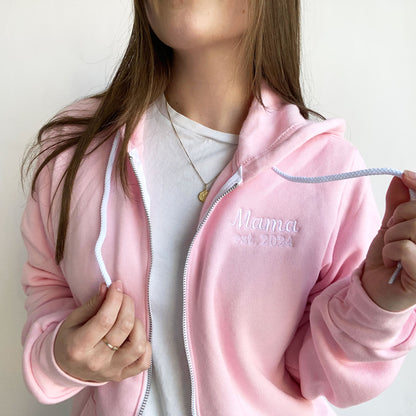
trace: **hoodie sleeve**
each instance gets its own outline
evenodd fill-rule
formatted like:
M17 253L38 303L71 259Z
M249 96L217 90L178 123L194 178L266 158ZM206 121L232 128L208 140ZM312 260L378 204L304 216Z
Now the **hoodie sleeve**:
M392 383L400 368L406 353L416 345L416 313L414 307L398 313L383 310L371 300L361 285L362 264L356 267L365 258L367 250L380 225L368 177L345 184L338 212L338 222L333 234L319 278L310 294L306 312L286 353L286 368L299 383L303 396L310 400L322 395L337 407L348 407L372 399L383 391ZM363 168L361 157L357 154L351 170Z
M21 231L27 251L27 260L23 268L22 283L24 291L27 296L25 305L27 312L27 320L22 332L23 356L23 373L27 387L40 402L47 404L57 403L73 396L86 386L91 385L97 386L99 383L88 383L71 377L60 369L55 360L53 350L55 337L60 325L73 309L77 307L62 271L54 259L55 248L50 209L53 192L51 184L52 180L51 170L48 165L42 171L37 181L36 191L33 197L29 196L21 224Z

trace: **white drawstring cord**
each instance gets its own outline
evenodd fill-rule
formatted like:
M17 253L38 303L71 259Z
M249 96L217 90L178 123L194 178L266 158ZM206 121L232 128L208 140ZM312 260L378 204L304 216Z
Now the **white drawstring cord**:
M366 176L385 175L389 175L396 176L401 178L404 172L389 168L372 168L330 175L313 177L294 176L287 174L275 167L272 167L273 171L286 180L299 183L321 183L342 180ZM402 268L401 262L398 262L395 270L388 282L388 284L393 284L395 280L400 273ZM410 196L411 200L416 200L416 191L409 189Z
M107 211L111 187L111 176L114 163L119 140L119 133L117 133L113 143L108 162L105 174L104 191L102 200L100 213L101 213L100 229L100 233L96 243L95 249L95 253L98 264L103 278L108 288L111 285L112 281L110 276L107 270L102 254L102 247L106 236L107 230Z
M386 175L391 175L401 177L404 172L397 170L389 168L372 168L342 173L331 175L312 177L292 176L287 174L280 170L275 167L271 168L278 174L282 177L288 180L293 182L306 183L319 183L342 180L359 177L365 176Z

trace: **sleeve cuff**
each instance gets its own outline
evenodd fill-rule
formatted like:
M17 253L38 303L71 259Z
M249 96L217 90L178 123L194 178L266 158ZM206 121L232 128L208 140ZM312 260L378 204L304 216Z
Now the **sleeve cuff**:
M397 312L389 311L382 308L373 301L367 293L362 285L361 278L365 264L363 262L360 267L355 270L351 279L351 288L349 292L349 298L365 313L370 314L374 314L374 318L379 320L379 324L385 323L386 319L392 322L397 321L397 324L402 323L402 320L407 320L416 309L416 305L410 307L404 310Z
M23 357L23 370L25 382L28 388L37 399L44 404L54 404L70 398L88 386L100 386L107 383L97 383L84 381L73 377L63 371L58 365L54 357L54 344L56 336L61 324L44 331L31 346L25 346Z
M399 312L393 312L385 310L376 304L367 294L361 283L362 265L354 271L350 281L338 282L333 285L334 292L329 302L330 314L336 326L362 346L379 351L381 359L390 359L397 358L393 351L404 353L416 346L416 317L415 306ZM381 352L385 350L386 356ZM388 351L392 352L391 356ZM346 285L342 288L338 287Z
M58 331L63 322L61 322L55 329L51 334L48 341L46 346L48 352L49 353L45 354L46 360L45 359L46 368L50 368L50 374L54 374L54 381L60 385L71 388L76 387L95 386L99 386L104 385L108 382L101 383L93 382L89 382L75 378L71 376L62 370L57 363L55 359L54 352L54 345L57 334Z

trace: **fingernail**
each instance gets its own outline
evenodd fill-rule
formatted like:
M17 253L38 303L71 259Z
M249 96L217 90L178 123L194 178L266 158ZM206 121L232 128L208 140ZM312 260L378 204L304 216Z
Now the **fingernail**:
M412 180L416 180L416 173L412 171L406 170L404 171L404 175L408 177L408 178Z
M387 226L388 228L392 226L394 221L393 217L391 217L387 223Z
M106 290L106 286L105 283L101 283L100 287L99 288L99 297L102 297L104 294Z
M122 282L119 280L116 281L112 284L114 287L118 292L122 292L123 291L122 288L123 290Z

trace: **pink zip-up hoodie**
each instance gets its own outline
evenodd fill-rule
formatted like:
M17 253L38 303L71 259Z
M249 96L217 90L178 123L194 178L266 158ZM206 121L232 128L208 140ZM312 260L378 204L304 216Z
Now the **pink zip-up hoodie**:
M380 226L368 179L318 184L293 184L279 177L272 170L273 165L293 175L314 176L343 172L361 168L363 163L357 151L343 139L344 124L342 120L305 121L296 106L285 104L267 87L263 85L262 94L266 109L254 100L241 131L236 153L214 184L202 208L199 226L188 252L183 278L183 320L184 339L192 386L192 415L241 416L245 415L320 416L334 414L321 395L337 406L344 407L368 400L382 392L394 379L405 355L416 343L416 315L413 309L395 313L384 311L370 300L360 284L361 265L369 245ZM121 279L126 293L134 299L137 318L142 319L150 339L151 333L148 299L148 278L152 260L149 217L149 202L146 189L142 134L147 119L144 115L129 144L128 183L133 197L126 197L113 166L123 130L84 159L74 185L65 255L59 266L53 261L59 216L60 187L50 215L49 210L52 198L73 151L65 151L44 169L38 180L35 198L29 197L22 221L22 232L28 253L22 280L27 299L28 320L23 331L24 357L24 376L28 387L40 402L52 404L74 396L73 415L126 416L141 415L146 405L152 370L118 383L91 383L72 378L61 370L54 361L53 346L58 328L68 314L96 293L101 282ZM84 100L68 109L75 112L94 111L97 102Z

